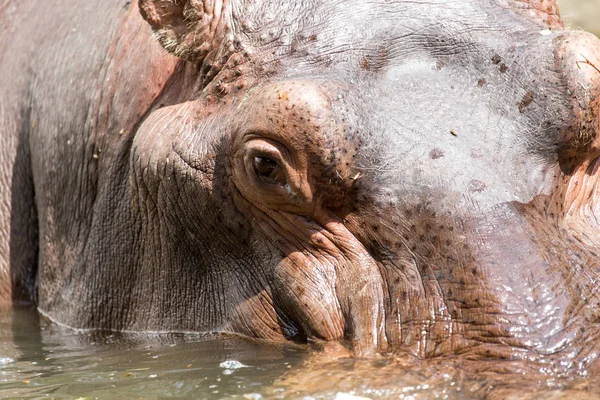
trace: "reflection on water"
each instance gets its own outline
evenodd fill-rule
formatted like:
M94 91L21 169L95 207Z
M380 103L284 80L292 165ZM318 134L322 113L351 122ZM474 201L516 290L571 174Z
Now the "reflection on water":
M600 398L600 387L593 379L561 378L559 372L550 372L540 377L539 367L512 361L472 361L451 357L426 362L405 356L364 359L341 356L335 345L318 351L292 344L257 343L234 338L172 335L117 335L94 333L77 333L39 322L37 313L30 308L0 313L0 398L54 399L227 399L232 398L247 399L296 398L305 400L322 399L396 398L401 399L560 398L567 396L578 398ZM565 385L576 388L580 390L565 390Z
M240 397L253 398L263 388L268 386L286 370L295 367L307 353L303 347L292 345L268 345L251 343L237 339L220 338L216 340L200 336L164 335L150 336L118 336L107 334L79 334L51 326L39 327L37 314L31 310L16 310L13 324L9 313L5 313L0 320L0 398L101 398L199 398L214 399Z

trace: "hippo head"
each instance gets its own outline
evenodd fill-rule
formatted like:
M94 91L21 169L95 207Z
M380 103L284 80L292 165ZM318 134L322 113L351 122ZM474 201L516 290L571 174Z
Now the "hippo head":
M136 328L221 331L274 340L346 340L357 352L406 351L422 357L459 353L471 356L534 359L554 353L585 366L597 357L600 320L597 200L600 112L600 41L590 34L563 29L554 1L490 0L308 2L178 1L142 0L139 7L163 46L182 60L162 94L163 103L148 116L134 135L130 160L133 211L140 222L138 289L153 292L135 306L151 318L134 318Z

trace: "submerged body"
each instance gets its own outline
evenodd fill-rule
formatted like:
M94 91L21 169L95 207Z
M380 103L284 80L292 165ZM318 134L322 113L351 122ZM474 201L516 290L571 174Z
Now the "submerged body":
M124 2L101 6L62 0L47 11L32 1L0 6L0 133L3 146L0 156L0 257L4 298L34 301L42 313L59 324L91 330L229 332L272 340L348 340L357 352L407 352L421 358L457 354L470 358L499 358L534 363L550 359L573 373L594 373L598 367L600 313L596 185L599 142L600 41L588 33L564 31L553 2L493 0L414 2L294 2L284 5L231 2L177 2L145 0L139 4ZM164 52L152 37L151 26L162 45L173 55Z

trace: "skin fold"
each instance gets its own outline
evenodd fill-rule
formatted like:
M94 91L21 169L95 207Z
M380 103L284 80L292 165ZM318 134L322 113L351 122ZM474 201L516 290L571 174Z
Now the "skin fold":
M0 296L6 304L33 302L47 319L76 329L139 332L226 332L275 341L341 341L357 354L407 353L420 359L456 355L468 360L500 359L531 366L549 362L566 374L593 374L598 368L600 317L597 196L600 118L600 41L591 34L564 29L554 1L493 0L252 2L243 0L111 2L107 4L60 0L49 6L28 0L0 4Z

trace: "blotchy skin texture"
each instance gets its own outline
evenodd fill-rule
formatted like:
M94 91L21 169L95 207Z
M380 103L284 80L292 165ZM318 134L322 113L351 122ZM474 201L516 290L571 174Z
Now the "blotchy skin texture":
M50 6L26 0L13 4L0 1L0 185L0 266L3 298L35 302L44 316L73 328L130 331L219 331L272 340L345 340L356 353L407 352L421 358L457 354L470 359L495 358L548 366L572 375L596 373L600 348L597 173L600 153L600 41L590 34L564 30L554 1L479 0L409 1L291 1L276 4L238 0L113 2L100 5L82 1L56 1Z

